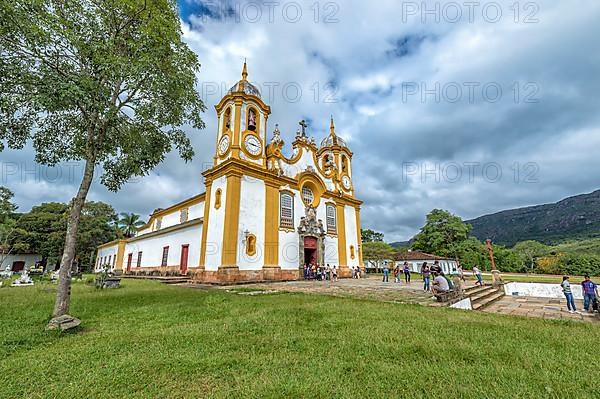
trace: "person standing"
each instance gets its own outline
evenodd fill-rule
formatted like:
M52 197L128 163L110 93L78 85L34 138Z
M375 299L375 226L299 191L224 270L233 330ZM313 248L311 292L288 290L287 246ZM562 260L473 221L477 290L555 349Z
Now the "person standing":
M424 283L424 287L423 288L424 292L426 292L430 290L430 276L431 274L430 269L427 263L428 262L424 262L421 268L421 272Z
M461 280L464 282L466 281L465 278L463 269L461 265L459 264L457 267L457 272L460 279Z
M571 288L569 280L569 276L563 276L563 280L561 284L561 286L567 302L567 306L569 313L576 313L576 308Z
M398 265L396 265L393 272L394 276L394 281L395 283L399 283L400 281L400 266Z
M585 275L585 279L582 283L582 289L584 297L584 308L586 312L590 312L590 303L592 306L592 311L595 310L597 311L597 300L598 292L597 285L591 280L589 275Z
M334 265L333 264L332 271L332 280L333 282L337 281L337 267Z
M484 282L482 277L481 272L477 265L476 264L473 268L473 273L477 279L476 285L483 286Z
M405 283L410 284L411 280L410 268L408 262L405 261L403 267L403 271L405 279Z
M388 263L386 262L384 263L383 272L383 282L389 282L388 279L389 274L389 270Z

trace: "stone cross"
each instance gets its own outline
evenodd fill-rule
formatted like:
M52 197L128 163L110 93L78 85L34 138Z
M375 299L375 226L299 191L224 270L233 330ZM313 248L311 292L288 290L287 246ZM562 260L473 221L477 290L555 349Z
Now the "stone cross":
M300 127L301 125L302 136L306 136L306 129L308 125L307 124L305 121L306 120L303 120L299 122Z

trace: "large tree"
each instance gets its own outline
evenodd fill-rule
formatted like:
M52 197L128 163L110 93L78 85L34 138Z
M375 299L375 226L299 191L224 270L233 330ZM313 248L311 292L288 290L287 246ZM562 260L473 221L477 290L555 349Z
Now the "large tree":
M468 223L463 222L461 218L447 211L439 209L433 209L427 216L425 224L414 238L412 245L413 249L420 250L442 256L456 256L452 250L454 246L468 238L471 227Z
M384 234L380 232L377 232L371 229L361 229L361 239L363 243L379 241L379 242L383 241L384 237Z
M78 190L70 205L64 249L61 261L59 282L53 316L58 316L68 313L70 302L70 270L74 256L80 216L97 166L102 166L100 181L111 190L116 191L131 177L144 175L160 163L173 147L186 162L193 157L192 145L181 127L188 124L195 128L204 127L200 115L204 106L195 87L199 65L197 57L182 40L181 27L175 0L13 0L0 2L0 141L0 151L6 139L10 148L20 149L32 138L37 163L55 165L63 161L80 161L83 166L83 176Z

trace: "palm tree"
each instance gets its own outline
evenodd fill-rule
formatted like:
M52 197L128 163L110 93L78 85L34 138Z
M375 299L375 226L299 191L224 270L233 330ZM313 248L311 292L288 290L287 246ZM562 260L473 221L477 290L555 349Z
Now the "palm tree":
M132 213L120 213L121 217L118 222L118 227L122 230L126 237L133 237L137 229L145 224L145 222L141 220L139 215Z

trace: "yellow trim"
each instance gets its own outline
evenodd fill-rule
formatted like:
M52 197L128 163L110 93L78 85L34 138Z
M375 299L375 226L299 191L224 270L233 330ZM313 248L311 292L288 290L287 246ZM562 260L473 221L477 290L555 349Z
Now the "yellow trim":
M231 150L232 146L232 132L228 129L226 133L225 131L218 140L217 143L217 156L221 159L226 159ZM220 148L220 144L224 137L228 137L229 141L229 143L226 151L222 153L221 154Z
M256 236L253 234L249 234L246 238L246 243L245 247L246 251L246 255L250 256L254 256L256 253Z
M211 197L210 199L211 187L212 183L208 180L206 183L206 193L204 209L204 221L202 230L201 243L201 247L199 265L201 269L205 269L207 238L208 230L209 212L211 204L210 203Z
M218 188L215 193L215 200L214 207L215 209L219 209L221 206L222 191L221 188Z
M237 262L238 229L239 223L240 200L241 188L241 174L235 174L227 175L224 228L221 265L225 267L236 266Z
M241 123L241 119L242 99L235 99L235 116L233 134L233 139L230 148L231 156L237 158L239 157L240 139Z
M347 266L346 245L345 217L344 210L344 205L338 203L336 207L337 212L336 217L337 228L338 234L338 260L340 266Z
M272 266L277 266L279 262L279 227L280 197L280 193L278 186L267 184L265 184L265 234L264 251L265 267ZM285 189L286 194L290 192Z
M197 219L192 219L187 222L167 227L151 232L138 236L130 238L127 242L129 243L134 242L152 237L157 236L163 235L175 231L187 228L191 226L199 224L203 224L203 218L195 218Z
M359 265L363 267L362 246L361 226L360 221L360 208L355 206L356 224L357 237L358 253L358 257Z
M201 193L201 194L194 196L179 202L164 209L158 210L154 212L150 215L150 218L146 224L136 229L138 232L145 229L149 228L153 226L153 222L159 217L167 216L181 210L181 209L186 208L202 203L205 199L206 193Z
M235 173L255 178L274 185L286 186L299 191L300 188L298 179L305 174L313 176L315 181L319 181L323 189L326 190L326 187L320 178L314 174L309 172L300 173L294 179L286 176L278 176L256 164L252 162L238 159L229 159L215 167L202 173L207 183L224 176ZM337 192L329 191L323 191L322 198L330 199L334 199L337 204L344 204L354 206L360 206L363 202L349 195L341 196Z
M242 137L241 148L246 156L254 160L258 160L264 157L265 156L265 152L263 140L261 139L259 135L254 132L249 130L246 130L242 133ZM246 147L245 141L247 136L254 136L259 141L260 145L261 151L258 155L254 155L250 153L250 152Z
M310 205L316 208L319 205L321 197L327 190L325 184L318 175L308 172L303 172L296 176L298 181L299 191L302 199L304 203L304 199L302 197L302 188L307 187L311 189L313 193L313 203L305 205Z

